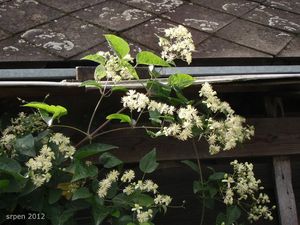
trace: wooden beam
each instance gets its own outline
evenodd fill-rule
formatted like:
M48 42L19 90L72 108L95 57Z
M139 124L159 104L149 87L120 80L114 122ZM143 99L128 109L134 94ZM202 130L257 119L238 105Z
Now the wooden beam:
M255 134L254 138L234 150L223 152L213 156L209 154L207 144L204 140L196 144L199 150L199 155L201 159L233 158L246 157L253 157L289 155L300 155L300 118L257 118L255 119L248 119L247 122L255 126ZM120 147L115 153L127 162L137 162L140 158L142 156L156 146L159 160L174 160L193 159L195 156L191 142L183 142L170 137L150 138L142 129L136 130L129 130L116 132L99 137L98 141L104 143L111 143ZM108 129L117 128L115 127L111 127Z
M290 160L289 157L281 156L283 157L274 157L273 162L275 178L278 210L280 218L281 225L298 225L298 221L297 212L294 193L293 191Z

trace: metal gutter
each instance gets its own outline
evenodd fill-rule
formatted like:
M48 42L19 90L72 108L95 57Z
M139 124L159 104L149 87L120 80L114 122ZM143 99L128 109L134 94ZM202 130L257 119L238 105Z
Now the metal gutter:
M195 76L205 76L228 75L258 74L260 75L271 74L289 74L300 73L300 66L279 66L274 66L221 66L215 67L183 67L161 68L156 68L162 75L162 77L165 77L175 73L186 73ZM53 80L76 79L76 68L61 68L59 69L0 69L0 81L9 80L30 80L49 81ZM95 67L86 67L86 70L90 70L93 71ZM81 69L85 70L85 66Z
M65 69L1 69L0 72L0 81L3 80L55 80L74 79L75 77L76 69L67 69L63 68Z
M242 82L252 81L267 80L277 80L296 79L300 81L300 73L296 73L294 74L253 74L233 75L211 76L201 76L195 78L194 86L195 85L201 84L205 82L216 83ZM80 87L81 82L74 81L76 82L64 81L57 82L53 81L0 81L0 87L59 87ZM117 84L117 86L122 86L129 88L143 88L148 79L142 79L140 80L122 81ZM159 78L158 80L163 83L167 83L167 78ZM109 82L106 84L110 87L116 86L113 82ZM103 84L106 82L100 82Z

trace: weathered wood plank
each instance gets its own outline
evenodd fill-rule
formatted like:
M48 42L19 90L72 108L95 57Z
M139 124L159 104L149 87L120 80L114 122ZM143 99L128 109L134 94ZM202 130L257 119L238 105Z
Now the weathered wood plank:
M258 157L267 156L294 155L300 155L300 118L260 118L258 119L247 119L248 123L254 125L256 131L253 139L234 150L225 152L212 156L208 152L208 146L203 140L197 144L199 151L199 155L201 159L226 158L251 157L258 156ZM169 137L161 137L154 139L147 136L143 130L139 129L140 130L128 130L113 133L99 137L99 141L103 143L111 143L120 147L121 148L115 152L127 162L135 162L148 151L155 147L157 148L159 160L179 160L196 158L191 143L179 141Z
M278 210L279 212L281 225L298 225L298 221L297 212L294 193L292 184L291 169L290 161L289 157L274 157L273 162L275 178L276 186L276 191L278 204Z

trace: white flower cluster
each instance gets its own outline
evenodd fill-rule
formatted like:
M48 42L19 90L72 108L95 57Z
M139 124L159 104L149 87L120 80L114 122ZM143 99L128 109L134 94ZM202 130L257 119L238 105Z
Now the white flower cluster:
M16 151L14 147L14 145L16 140L16 136L13 134L6 134L0 138L0 155L4 155L13 158L16 156Z
M169 123L162 122L161 130L156 133L157 136L163 135L166 136L172 136L180 140L184 141L190 138L194 137L193 130L195 128L203 130L204 136L209 144L209 150L210 154L217 154L222 150L226 151L235 148L238 144L250 139L254 134L254 127L245 125L246 120L243 117L236 115L227 102L222 102L216 95L216 93L208 83L204 83L200 91L200 97L204 98L203 103L214 113L221 113L224 115L218 119L213 118L215 117L204 118L194 106L190 105L177 109L173 106L163 103L151 100L143 93L139 93L134 90L128 90L127 95L122 98L123 107L128 107L131 111L136 110L140 112L145 109L158 112L162 115L174 116L174 121Z
M119 57L108 52L99 51L97 54L98 54L104 58L105 58L104 71L105 69L106 77L116 83L122 80L129 80L134 78L129 68L128 67L128 62L130 62L134 59L128 54L122 59L119 58ZM96 76L95 75L95 80L101 80L101 77L100 79Z
M168 136L172 136L180 140L184 141L188 139L193 137L193 135L192 128L196 126L198 128L202 128L203 123L201 117L197 114L199 114L198 110L194 107L190 105L185 106L187 107L182 107L177 110L176 112L179 119L179 123L172 123L168 126L163 127L162 132L163 135Z
M2 132L4 136L8 134L13 134L19 137L23 136L30 133L40 132L46 129L46 125L38 113L35 113L27 115L23 112L20 112L17 117L11 120L11 126L8 127Z
M214 91L209 83L205 82L199 92L200 97L203 97L204 99L202 102L212 111L215 113L220 112L231 115L234 114L234 111L227 102L223 101L223 102L215 95L218 94Z
M216 96L216 92L214 91L209 83L204 83L199 93L200 97L204 97L203 103L214 113L223 113L226 117L226 119L218 120L211 118L207 119L208 125L208 131L205 136L209 144L209 150L210 154L217 154L222 150L226 151L235 148L237 144L250 139L254 134L254 128L251 126L244 126L246 120L242 117L234 114L234 111L227 102L222 101Z
M149 110L154 111L158 111L160 114L165 115L173 115L175 110L175 107L174 106L170 106L164 103L159 102L152 100L150 100L148 107Z
M72 159L75 152L75 148L70 144L70 139L71 138L67 137L61 133L55 133L50 137L49 141L57 145L59 150L64 156L65 158L69 158Z
M121 182L126 185L123 189L122 192L128 196L134 194L135 192L140 193L149 193L154 196L154 203L150 208L159 207L167 207L171 203L172 199L169 195L162 195L158 193L158 185L151 180L140 180L134 181L135 176L135 172L132 170L126 170L123 174L120 179ZM108 191L112 184L114 182L118 181L120 175L118 171L112 170L106 177L106 178L100 181L99 184L98 194L100 198L106 198ZM135 213L136 218L139 223L143 223L147 222L152 219L153 215L153 210L148 207L144 207L134 202L131 211Z
M170 105L152 100L149 99L145 94L136 92L135 90L129 90L126 96L122 97L122 102L124 107L128 107L131 111L136 110L140 112L145 109L152 111L156 111L163 115L172 115L176 114L179 119L179 123L171 123L170 125L162 127L162 130L156 134L168 136L173 136L181 140L186 140L189 138L193 137L192 130L194 126L201 128L203 124L201 118L198 114L197 109L190 105L185 106L187 107L182 107L177 110L174 106L170 106Z
M122 97L122 102L124 107L128 107L131 111L136 110L139 112L146 108L150 101L148 97L145 94L136 92L135 90L130 90L127 92L127 96Z
M46 127L45 123L43 122L41 118L37 113L26 115L26 114L22 112L18 114L18 117L11 119L11 125L2 131L2 136L0 139L0 155L4 155L8 157L13 158L18 154L16 151L14 146L17 138L19 138L31 133L34 133L39 132L45 129Z
M243 163L239 163L236 159L230 163L233 167L233 174L225 174L224 178L222 181L224 185L222 189L223 195L223 200L226 205L242 204L242 201L246 201L251 204L249 211L248 218L250 222L256 221L262 217L265 219L271 220L273 219L272 215L271 210L267 205L270 201L268 195L264 193L259 193L260 190L264 189L261 185L261 180L255 178L253 170L253 164L247 162ZM274 206L271 208L274 209Z
M134 206L131 210L132 212L136 212L137 215L136 216L139 223L145 223L149 221L151 218L152 220L153 214L153 210L151 209L145 210L147 211L142 211L143 207L142 207L138 204L134 204Z
M107 193L111 186L114 182L118 181L120 175L118 171L114 170L112 170L107 174L106 178L100 181L99 183L98 194L100 198L105 198L107 194Z
M232 149L236 147L238 143L242 143L243 141L248 140L254 135L254 128L251 126L243 126L246 121L243 117L233 114L228 116L225 120L220 120L220 121L210 118L208 120L208 131L205 136L209 144L209 152L213 155L218 153L222 150L227 151Z
M132 170L127 170L127 172L126 170L121 178L121 181L125 183L126 182L131 182L135 177L135 172Z
M161 49L163 50L161 54L163 59L164 57L169 63L178 58L183 60L190 64L192 60L192 52L195 51L195 48L191 34L184 26L180 25L179 26L166 29L163 31L165 32L164 37L159 37L159 46L163 48Z
M34 185L38 187L42 186L42 185L50 180L51 176L50 171L52 168L52 161L55 157L53 151L47 145L43 145L42 149L40 150L40 154L34 158L29 159L29 161L25 164L28 168L29 172L29 174Z

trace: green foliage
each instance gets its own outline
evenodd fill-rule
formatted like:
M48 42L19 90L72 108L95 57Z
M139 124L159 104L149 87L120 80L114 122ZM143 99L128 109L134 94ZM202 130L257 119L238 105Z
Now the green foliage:
M156 160L156 149L154 148L153 150L148 153L140 160L139 167L142 172L147 173L151 173L155 171L159 164Z
M75 160L74 165L74 172L73 177L71 181L72 182L73 182L87 178L91 178L97 176L98 172L98 168L96 166L92 165L87 165L78 160Z
M50 189L49 192L48 202L49 204L53 204L57 202L60 198L62 193L62 190L56 189Z
M72 200L83 199L84 199L88 198L92 196L92 193L87 189L89 188L84 187L80 187L82 188L77 189L74 193L72 197Z
M107 151L118 148L117 146L110 145L98 143L91 143L93 144L86 145L82 147L77 150L74 156L75 158L81 160L85 158L93 156Z
M181 162L189 167L196 172L199 173L199 168L197 164L189 160L185 160L181 161Z
M41 102L30 102L22 106L27 107L38 109L41 114L43 118L48 125L49 126L51 126L54 119L58 119L59 120L61 116L67 115L68 112L66 108L62 106L58 105L49 105L45 103ZM50 120L48 114L52 115L52 117Z
M110 34L106 34L105 37L107 41L110 46L120 58L124 58L130 52L130 48L127 42L123 39L115 35Z
M33 134L29 134L25 136L16 140L15 147L16 151L20 154L33 157L36 155L35 150L35 141L33 136L31 135Z
M99 158L100 163L106 168L112 168L120 165L123 164L123 161L122 161L113 155L107 152L106 152L102 154Z
M126 123L131 124L132 122L130 117L129 116L125 114L115 113L116 114L111 114L105 118L108 120L120 120L121 123Z
M169 67L170 65L164 60L159 56L149 51L140 51L136 56L136 60L137 64L142 65L152 65L156 66Z
M178 87L176 88L182 89L188 87L193 84L193 83L195 80L196 79L187 74L176 74L169 76L168 80L168 84L173 87Z
M226 212L226 220L225 224L232 224L236 222L240 217L241 215L241 211L239 207L235 205L233 206L231 206L227 207Z
M83 82L82 81L81 86L88 87L94 87L100 89L102 88L102 85L98 82L94 80L88 80Z
M102 56L96 53L97 54L94 54L88 55L82 58L81 60L87 60L95 62L101 64L105 64L106 59Z
M94 76L96 80L100 80L105 77L106 77L106 71L105 67L101 64L97 66L94 73Z

